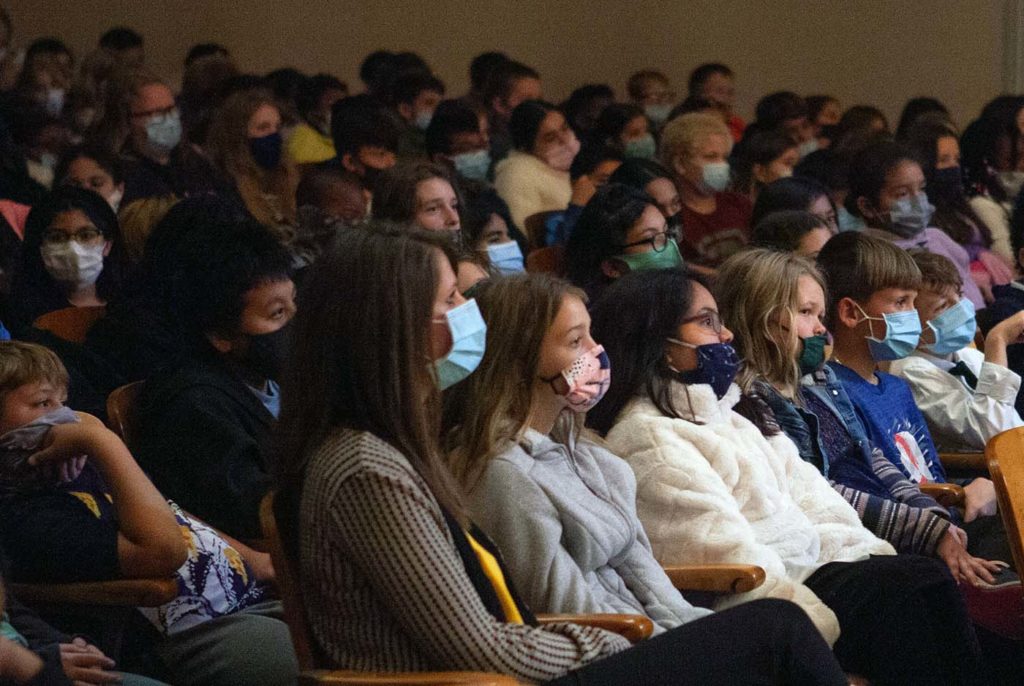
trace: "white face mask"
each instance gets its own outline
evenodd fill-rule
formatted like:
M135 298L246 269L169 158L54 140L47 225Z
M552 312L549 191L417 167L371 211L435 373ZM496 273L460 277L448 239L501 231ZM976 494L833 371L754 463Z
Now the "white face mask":
M103 254L106 243L86 247L73 239L61 244L43 244L40 249L42 259L47 272L58 282L73 285L78 288L94 285L103 269Z
M568 141L559 143L545 152L542 159L552 168L558 171L564 172L568 172L575 157L578 153L580 149L580 144L575 135L571 135L571 137Z
M106 199L116 214L119 210L124 193L122 188L116 188Z

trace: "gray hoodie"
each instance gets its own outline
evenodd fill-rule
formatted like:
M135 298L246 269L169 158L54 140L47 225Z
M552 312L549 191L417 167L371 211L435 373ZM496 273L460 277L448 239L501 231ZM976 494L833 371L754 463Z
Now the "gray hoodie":
M543 613L625 613L646 615L655 623L655 634L712 613L686 603L652 555L650 544L635 511L636 482L627 463L586 437L577 438L561 422L549 438L530 428L519 444L511 444L498 456L491 459L468 497L473 519L499 547L519 592L535 611Z

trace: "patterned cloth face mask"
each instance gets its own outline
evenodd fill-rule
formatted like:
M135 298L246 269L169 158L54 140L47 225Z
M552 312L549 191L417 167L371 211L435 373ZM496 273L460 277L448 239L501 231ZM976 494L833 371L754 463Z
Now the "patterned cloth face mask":
M555 393L565 398L567 406L575 412L586 412L595 406L604 396L610 385L610 360L602 345L597 345L578 357L568 368L549 378L541 378L550 385ZM564 394L554 385L558 379L564 380L568 389Z

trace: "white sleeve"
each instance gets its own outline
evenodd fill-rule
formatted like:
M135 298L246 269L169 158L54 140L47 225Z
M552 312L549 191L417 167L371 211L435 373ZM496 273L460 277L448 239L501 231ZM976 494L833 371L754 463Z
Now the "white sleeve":
M630 464L644 464L643 474L638 473L638 513L650 539L657 559L664 565L718 563L755 564L765 568L766 580L762 586L748 593L731 595L719 602L719 607L728 607L755 599L768 597L790 600L803 608L829 643L834 643L840 634L836 615L808 587L789 578L783 559L770 547L758 542L756 533L743 515L730 487L693 445L669 430L644 427L637 431L651 431L647 447L629 455Z
M978 196L969 201L970 206L987 227L992 237L992 251L1014 264L1016 260L1012 247L1008 214L998 203L989 198Z

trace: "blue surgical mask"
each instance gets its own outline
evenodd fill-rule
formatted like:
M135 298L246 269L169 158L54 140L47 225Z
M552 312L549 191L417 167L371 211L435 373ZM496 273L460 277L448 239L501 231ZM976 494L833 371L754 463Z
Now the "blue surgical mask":
M960 350L969 345L974 339L976 328L975 307L969 299L961 298L957 304L950 307L929 321L927 325L934 333L935 341L924 345L927 350L938 355L948 355Z
M434 110L424 111L418 113L415 118L413 124L417 130L424 131L428 128L434 114Z
M624 145L624 153L627 158L637 158L650 160L654 159L656 151L656 146L653 135L648 133L641 138L629 141Z
M857 305L864 317L861 321L869 321L870 335L865 337L868 341L872 358L876 361L888 361L901 359L907 357L917 348L922 331L919 317L916 310L910 310L885 314L881 317L874 317L867 315L861 307ZM886 328L882 338L875 338L872 321L882 321Z
M722 192L727 188L731 180L730 170L730 166L728 162L714 162L704 164L702 172L702 179L703 183L708 190L715 192Z
M799 157L802 159L808 155L819 150L819 144L817 139L812 138L812 139L805 141L798 146Z
M660 127L667 121L673 107L671 104L654 104L645 106L644 110L645 114L655 125Z
M154 156L161 156L169 154L180 142L182 134L182 127L178 111L176 109L167 114L154 116L146 124L146 141L145 146L148 152Z
M48 115L55 118L60 116L64 110L66 91L62 88L48 88L46 94L45 109Z
M667 342L696 350L698 365L696 369L685 371L673 370L681 382L688 385L697 384L707 384L711 386L716 395L720 399L724 396L735 379L739 369L741 362L735 350L730 344L724 343L707 344L698 346L670 337Z
M280 131L275 132L261 137L249 138L249 145L251 154L258 165L265 170L271 170L277 168L281 161L283 145L283 139Z
M476 151L461 154L450 157L457 173L461 176L467 179L479 181L485 181L491 165L491 158L488 149L484 148Z
M838 229L840 232L851 231L859 231L867 227L861 218L849 212L844 206L840 205L837 211L837 219Z
M495 244L489 244L487 247L488 256L492 265L498 269L502 274L512 274L522 272L525 270L523 254L518 243L514 239L505 243Z
M928 200L927 196L923 191L911 197L900 198L894 202L889 212L889 223L888 230L904 238L911 238L921 233L929 224L935 209Z
M485 352L487 326L481 315L475 299L471 299L447 312L442 320L448 325L452 340L452 348L445 356L433 362L439 389L444 390L467 378L478 366Z

